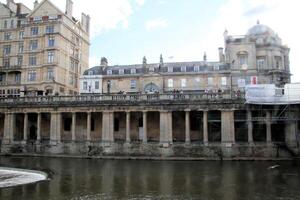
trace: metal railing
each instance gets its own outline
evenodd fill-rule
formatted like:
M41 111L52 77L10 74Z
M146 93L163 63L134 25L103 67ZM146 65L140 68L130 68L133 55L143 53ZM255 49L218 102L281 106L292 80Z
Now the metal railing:
M0 97L0 104L7 103L44 103L44 104L56 102L102 102L111 101L124 102L129 101L127 102L158 101L162 101L166 100L171 101L207 101L211 100L216 101L221 101L226 99L229 100L239 100L244 101L244 94L232 96L229 94L214 94L196 93L190 94L184 93L182 94L178 93L172 94L174 93L166 93L162 94L113 94L91 95L64 96L37 96L15 97Z

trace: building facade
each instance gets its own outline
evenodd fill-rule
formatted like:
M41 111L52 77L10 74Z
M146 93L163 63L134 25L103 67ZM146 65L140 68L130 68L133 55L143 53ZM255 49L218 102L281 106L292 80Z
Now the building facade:
M21 3L16 3L12 0L7 0L7 4L0 4L0 49L0 96L20 96L24 95L77 94L79 85L78 81L79 75L88 68L89 44L89 27L90 19L88 15L82 14L82 18L80 22L72 16L73 4L71 0L66 0L66 12L61 11L50 0L44 0L41 2L35 1L33 10L31 10Z
M148 64L144 56L142 64L132 65L123 65L109 66L105 57L101 61L101 65L97 66L85 71L81 79L81 84L80 93L117 93L121 92L132 93L140 92L145 93L157 92L162 93L177 90L186 92L205 91L216 91L221 90L225 92L229 92L241 90L248 84L275 84L281 86L290 82L289 55L289 48L283 45L280 39L271 28L257 23L255 26L249 29L246 35L242 36L230 36L226 30L224 34L225 49L219 48L219 62L208 62L204 54L203 61L191 62L164 63L162 55L157 63ZM102 91L98 89L95 90L95 86L101 85L95 82L102 82Z

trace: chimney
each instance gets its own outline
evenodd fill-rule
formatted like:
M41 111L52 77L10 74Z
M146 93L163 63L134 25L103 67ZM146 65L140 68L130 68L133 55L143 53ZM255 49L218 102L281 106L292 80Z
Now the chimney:
M9 6L10 4L15 2L13 1L15 0L7 0L6 2L8 3L6 3L9 8Z
M72 14L73 10L73 2L70 0L66 0L66 12L65 12L68 17L71 18L73 17L73 12Z
M81 19L81 23L84 30L85 30L88 34L90 30L90 16L83 13L82 12Z
M207 56L205 51L204 53L203 57L203 61L207 62L205 61L207 61Z
M34 8L36 8L37 7L39 3L38 0L35 0L34 4Z
M101 59L101 63L100 64L101 66L105 66L105 68L108 64L107 58L103 57Z
M219 47L218 51L219 49L219 62L225 62L225 60L223 52L224 49L221 47Z

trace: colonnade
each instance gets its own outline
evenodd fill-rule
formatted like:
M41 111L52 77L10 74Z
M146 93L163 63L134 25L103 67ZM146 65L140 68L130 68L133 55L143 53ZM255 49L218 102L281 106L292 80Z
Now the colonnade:
M185 114L185 122L173 122L172 117L172 111L165 110L157 111L155 112L159 112L159 134L158 132L159 143L164 144L173 144L173 136L172 123L185 123L185 143L190 145L191 141L191 116L190 118L191 110L184 110ZM221 142L225 144L231 144L235 143L235 127L234 110L229 109L227 110L221 110ZM66 112L57 111L48 113L50 116L50 144L54 145L62 142L62 131L63 121L62 114ZM114 111L102 111L102 129L101 142L106 143L111 143L115 142L114 135ZM14 142L14 132L16 125L15 115L18 113L6 112L4 119L4 125L2 142L5 144L9 144ZM209 142L208 116L209 110L201 110L202 114L202 128L201 132L202 136L203 144L207 145ZM142 113L142 123L143 135L141 139L142 144L148 142L147 132L148 128L148 110L144 111L134 111ZM121 111L126 114L125 143L132 143L131 132L131 114L133 111ZM253 125L252 112L248 109L247 115L248 143L254 143L253 134ZM271 111L266 111L265 123L266 125L266 142L268 143L272 142L271 123ZM40 143L42 139L42 112L37 112L36 128L36 143ZM86 136L85 141L88 142L94 141L91 135L91 121L93 112L86 112ZM25 144L28 140L29 120L29 113L25 112L24 114L23 135L23 141ZM74 143L76 140L76 112L71 112L72 115L71 120L71 139ZM295 134L296 130L294 130L296 126L292 122L292 125L287 126L289 133L286 137L288 141L296 141Z

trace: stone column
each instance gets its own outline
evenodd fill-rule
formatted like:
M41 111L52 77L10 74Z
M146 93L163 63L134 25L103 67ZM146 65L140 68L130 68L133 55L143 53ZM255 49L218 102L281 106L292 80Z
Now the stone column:
M288 116L287 116L289 120L285 122L285 141L287 145L291 148L296 147L297 145L297 119L295 113L288 111Z
M191 140L190 135L190 110L186 110L185 113L185 142L186 144L190 144Z
M203 112L203 140L204 144L208 144L208 112L209 111L205 110Z
M247 110L247 118L248 134L248 141L250 144L253 143L253 125L252 118L252 114L251 110Z
M37 143L40 143L41 141L41 124L42 126L41 121L41 113L37 113Z
M14 131L15 125L14 127L15 121L14 113L5 113L4 126L3 145L4 144L9 144L13 142L14 138Z
M226 143L231 144L235 142L235 137L234 120L234 111L232 110L222 110L221 113L221 138L222 143Z
M266 139L267 143L271 143L272 142L271 131L271 111L266 111Z
M72 133L72 142L75 142L76 138L76 112L73 112L72 115L72 125L71 129Z
M91 140L91 112L88 112L87 115L87 138L86 138L89 143Z
M107 142L109 143L114 142L114 112L108 111L104 111L102 117L102 142L106 143Z
M168 144L173 143L172 130L172 112L166 111L160 111L160 143L163 144Z
M26 144L27 143L28 133L28 113L24 113L24 120L23 135L23 143Z
M130 138L130 112L126 112L126 143L130 143L131 139Z
M143 143L147 143L147 111L143 111Z
M54 145L61 142L61 113L57 112L51 112L50 130L50 143Z

